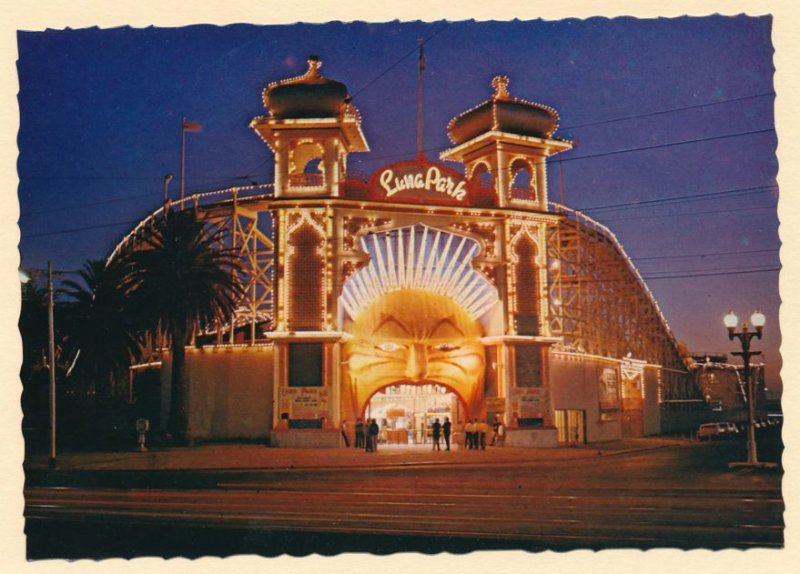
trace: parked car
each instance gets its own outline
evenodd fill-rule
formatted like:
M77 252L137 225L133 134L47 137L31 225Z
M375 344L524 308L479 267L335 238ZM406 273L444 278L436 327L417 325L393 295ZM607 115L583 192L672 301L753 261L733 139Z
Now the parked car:
M718 424L726 425L727 431L728 434L732 436L736 435L740 432L738 427L735 423L731 422L724 422Z
M699 441L708 440L717 440L734 437L739 432L735 424L730 422L720 422L716 423L706 423L699 426L697 433L697 437Z

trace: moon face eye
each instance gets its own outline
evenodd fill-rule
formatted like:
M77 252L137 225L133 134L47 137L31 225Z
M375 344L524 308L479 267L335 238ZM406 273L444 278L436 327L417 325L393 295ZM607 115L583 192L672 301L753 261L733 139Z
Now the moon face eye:
M436 350L444 352L448 352L450 351L457 350L459 347L451 343L443 343L437 346L436 345Z
M391 352L399 350L401 347L401 345L390 341L384 342L377 345L376 346L377 349L387 352Z

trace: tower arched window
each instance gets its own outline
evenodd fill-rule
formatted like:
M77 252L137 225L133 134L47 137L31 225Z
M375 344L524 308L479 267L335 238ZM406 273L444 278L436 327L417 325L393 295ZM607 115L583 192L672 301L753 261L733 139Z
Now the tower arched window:
M494 180L493 175L488 166L484 163L480 163L475 167L471 177L471 182L475 187L489 189L494 189Z
M495 190L495 180L494 175L489 166L485 163L481 162L474 167L470 178L470 182L472 189L472 201L473 205L481 207L495 207L497 204L497 194Z
M289 163L289 182L292 187L323 187L325 183L325 174L321 161L324 153L322 147L319 143L308 141L295 144L292 148Z
M510 173L511 177L510 194L511 199L515 199L533 201L537 201L537 185L534 165L526 160L520 159L515 159L510 166Z

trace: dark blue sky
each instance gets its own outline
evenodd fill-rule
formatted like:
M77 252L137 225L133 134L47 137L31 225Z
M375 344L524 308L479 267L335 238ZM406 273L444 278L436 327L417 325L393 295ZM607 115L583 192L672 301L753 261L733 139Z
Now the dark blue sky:
M634 18L483 23L459 22L210 27L46 31L19 33L20 126L19 141L21 256L23 267L44 267L50 258L58 268L77 268L85 259L105 256L129 228L161 203L164 173L176 174L170 189L178 191L181 116L201 122L204 131L187 135L187 191L204 191L241 183L272 181L272 156L247 123L265 112L260 95L266 83L302 73L309 53L321 55L324 75L345 82L361 112L371 153L351 155L350 168L371 172L382 165L414 157L416 145L416 38L430 38L426 46L424 146L432 157L447 145L446 124L453 116L489 97L493 75L508 74L510 94L557 108L562 126L554 135L575 140L575 149L562 156L565 204L585 210L612 229L647 280L677 337L697 351L731 351L721 320L730 307L743 318L759 306L768 317L765 339L755 345L766 350L770 387L779 388L778 272L779 260L773 86L771 19L742 16L640 20ZM559 201L558 164L550 166L550 199ZM636 207L607 207L633 202L655 202Z

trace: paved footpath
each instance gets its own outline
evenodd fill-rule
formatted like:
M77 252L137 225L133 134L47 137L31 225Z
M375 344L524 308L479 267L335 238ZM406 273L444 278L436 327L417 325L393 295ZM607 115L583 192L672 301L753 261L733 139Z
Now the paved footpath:
M263 445L245 444L209 444L191 447L154 449L147 452L110 452L62 453L57 456L57 469L62 470L110 470L131 471L154 470L272 470L428 465L521 464L542 461L554 462L616 455L671 446L691 444L685 439L644 438L610 442L571 448L488 448L484 451L453 450L433 452L424 447L380 446L377 453L368 453L352 448L320 449L270 448ZM32 455L24 465L26 470L42 470L48 467L47 455Z

